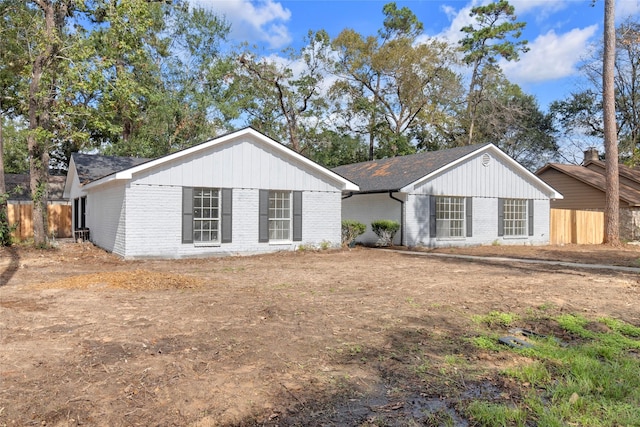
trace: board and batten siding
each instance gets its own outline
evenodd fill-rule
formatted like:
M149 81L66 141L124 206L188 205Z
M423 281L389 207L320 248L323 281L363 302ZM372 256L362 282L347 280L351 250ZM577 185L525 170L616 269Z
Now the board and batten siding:
M86 219L86 225L90 230L90 237L92 242L106 250L117 254L123 256L126 250L126 244L125 240L126 232L126 210L125 185L121 182L107 184L100 189L100 191L91 191L87 194Z
M302 241L283 244L262 243L258 242L259 212L259 189L232 188L232 241L214 246L201 246L190 243L182 243L182 186L174 186L139 184L135 181L127 191L127 239L126 252L122 256L126 258L142 258L146 257L165 258L177 258L212 255L224 255L244 253L259 253L294 249L302 244L309 245L318 245L325 241L336 247L340 244L340 208L341 192L337 190L330 192L302 192ZM206 187L220 188L213 184Z
M205 153L199 152L140 172L134 177L136 184L169 185L195 187L236 188L258 188L278 190L317 191L335 191L339 184L330 180L315 170L283 152L279 152L259 141L236 140L219 146L213 146Z
M497 156L490 154L490 160L487 166L483 165L482 153L431 178L425 182L419 184L408 194L425 194L459 196L532 199L548 199L549 197L541 187L534 185L533 181Z

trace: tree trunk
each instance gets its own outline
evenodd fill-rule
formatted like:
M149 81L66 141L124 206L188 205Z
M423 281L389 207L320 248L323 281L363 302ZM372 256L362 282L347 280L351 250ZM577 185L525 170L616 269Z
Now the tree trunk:
M620 245L619 230L619 186L617 129L615 111L615 88L614 84L616 39L615 26L615 0L605 0L604 27L603 86L604 139L605 143L606 168L605 170L606 182L605 212L605 226L603 243L613 245Z
M47 187L49 175L49 149L47 141L51 132L51 110L55 101L55 94L53 90L55 79L56 59L61 46L60 33L63 27L71 1L33 0L44 14L44 37L45 47L35 58L32 65L32 73L29 88L28 110L29 124L29 134L27 139L29 156L31 194L33 203L33 222L34 242L35 246L44 246L47 241L47 224L46 215ZM42 86L44 72L51 73L51 88L45 91Z
M0 230L9 230L8 217L8 207L7 200L4 196L6 192L6 186L4 174L3 139L3 134L4 118L1 111L1 105L0 108L0 221L6 221L5 224L0 223ZM10 239L6 238L2 238L0 241L0 245L9 244L6 242L10 242Z

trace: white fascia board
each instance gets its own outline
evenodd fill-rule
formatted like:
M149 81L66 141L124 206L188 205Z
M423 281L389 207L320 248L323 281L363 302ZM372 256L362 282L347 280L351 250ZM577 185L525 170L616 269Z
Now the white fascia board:
M509 156L493 144L491 144L481 147L477 150L466 155L419 179L414 182L409 184L401 189L402 192L411 192L418 186L435 176L483 152L490 151L494 156L499 157L525 176L536 185L540 186L544 189L551 199L557 200L559 199L563 199L563 196L549 185Z
M77 176L76 171L75 163L72 156L68 168L68 172L65 181L65 186L63 192L63 198L69 198L71 193L71 186L72 188L74 178Z
M110 175L95 181L86 185L87 189L117 180L130 180L135 173L172 161L181 157L190 155L217 145L245 136L250 136L262 142L321 173L340 183L342 187L341 191L359 191L359 187L350 181L310 160L270 138L251 128L247 128L225 135L177 152Z

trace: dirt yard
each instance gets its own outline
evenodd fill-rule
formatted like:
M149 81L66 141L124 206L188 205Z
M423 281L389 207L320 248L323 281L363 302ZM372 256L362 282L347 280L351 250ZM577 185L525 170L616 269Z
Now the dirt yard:
M521 391L498 374L504 368L520 362L513 352L479 350L468 341L479 329L472 316L497 311L516 313L524 319L567 311L593 317L608 315L640 326L638 304L640 285L639 274L512 262L474 261L360 248L341 251L302 252L205 259L124 261L89 244L62 244L59 249L42 251L17 247L0 249L0 426L203 426L298 425L321 426L438 425L445 416L461 427L474 424L464 416L464 403L474 399L518 400ZM448 252L550 259L640 267L640 248L564 247L492 247L448 250ZM520 326L548 333L553 324L523 322Z

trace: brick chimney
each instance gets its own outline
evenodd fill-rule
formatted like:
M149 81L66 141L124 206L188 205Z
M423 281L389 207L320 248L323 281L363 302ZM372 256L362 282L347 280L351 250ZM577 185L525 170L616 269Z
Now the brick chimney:
M582 164L585 165L590 161L595 161L599 160L599 155L598 150L594 147L589 147L588 149L584 151L584 159Z

